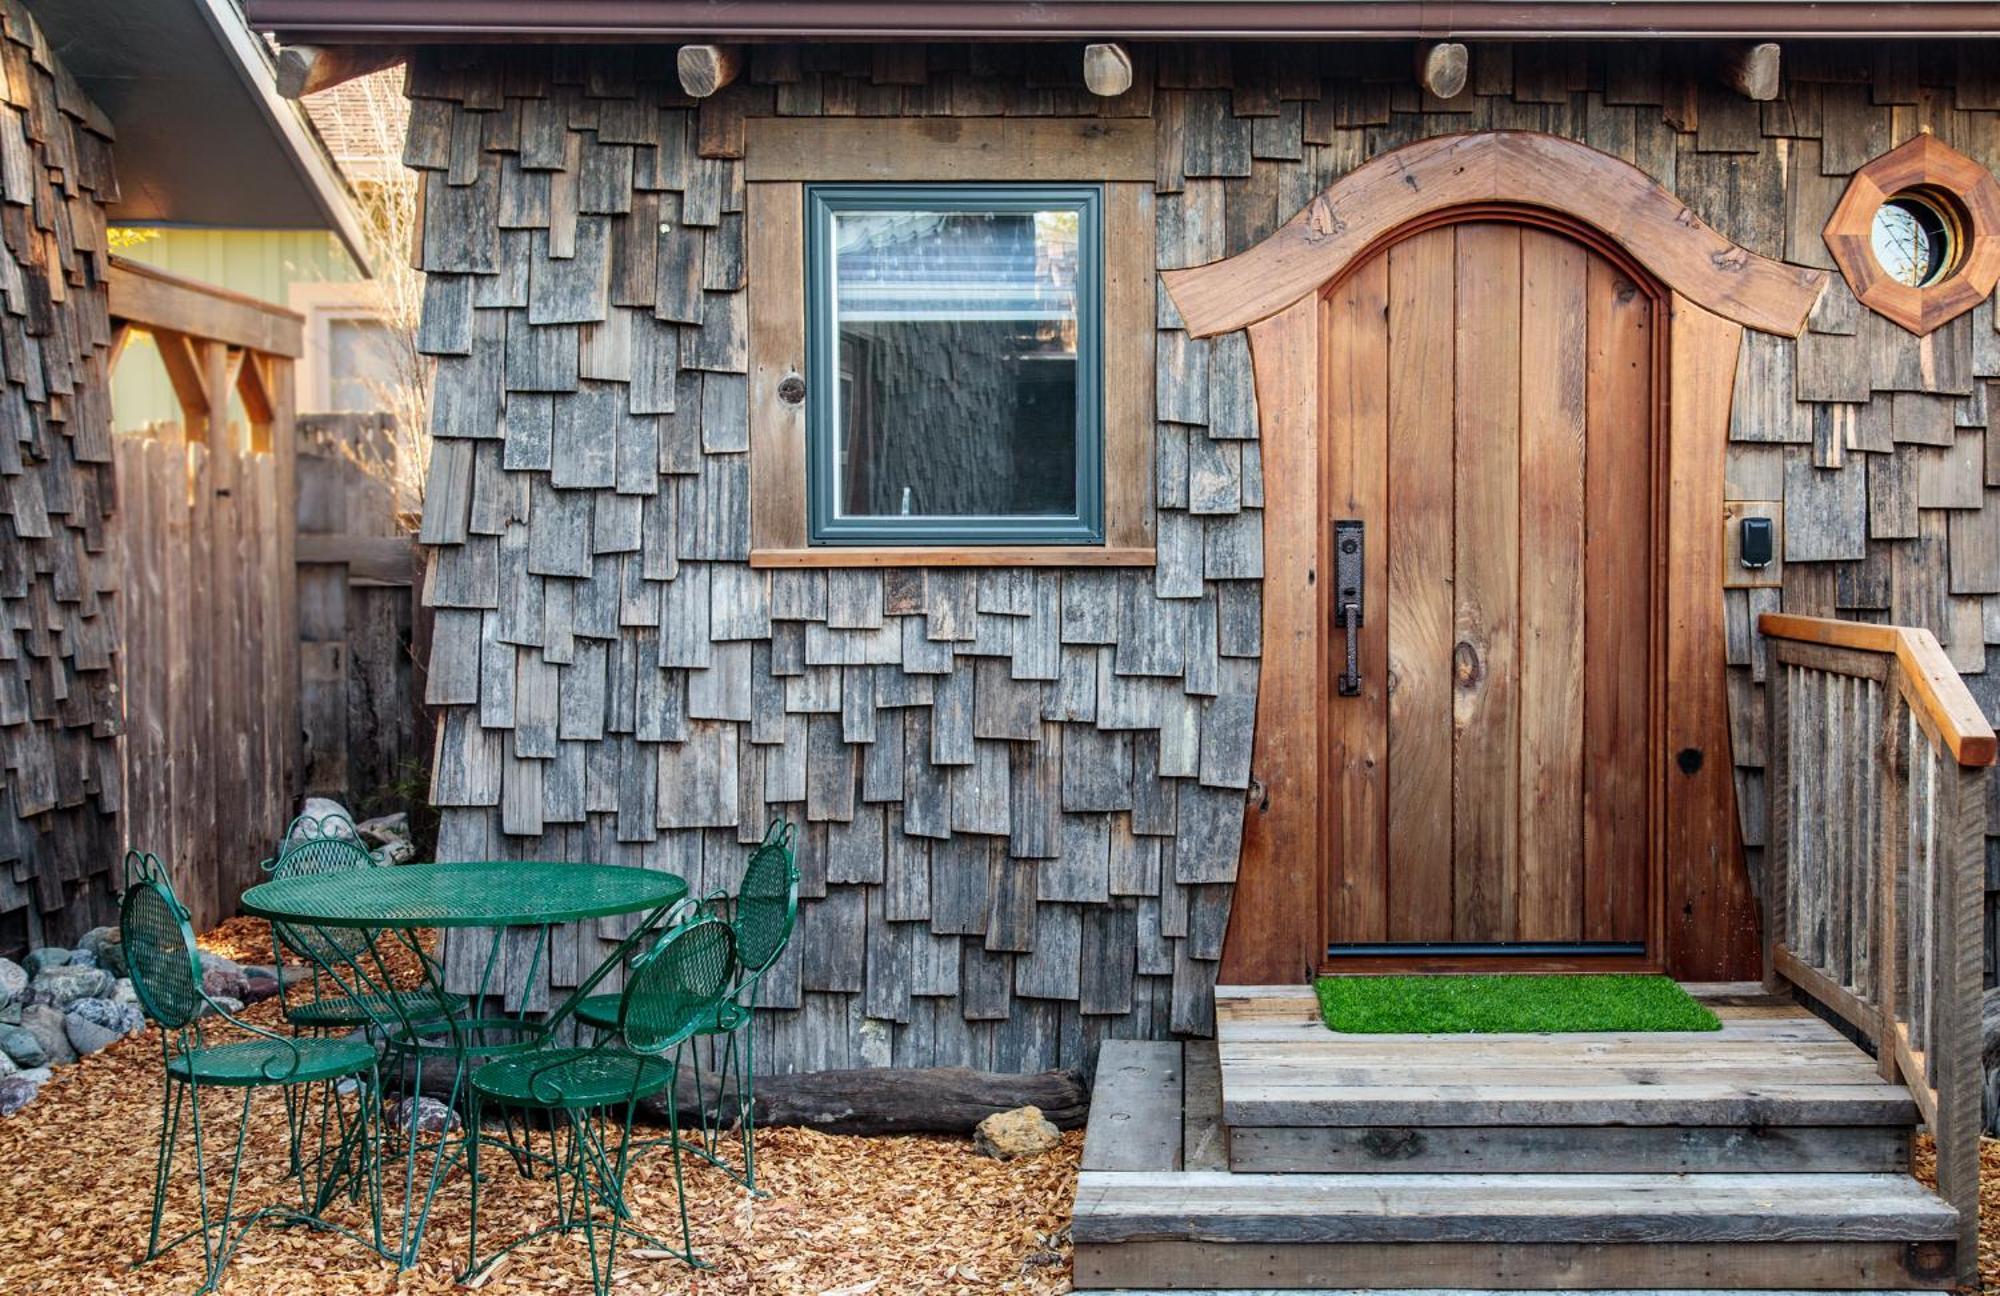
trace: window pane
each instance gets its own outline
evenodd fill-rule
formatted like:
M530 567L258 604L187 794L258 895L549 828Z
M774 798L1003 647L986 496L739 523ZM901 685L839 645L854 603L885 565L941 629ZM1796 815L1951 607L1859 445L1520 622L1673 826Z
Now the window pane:
M1079 211L839 210L833 214L832 300L840 388L832 421L835 517L1074 517L1077 513Z
M382 322L363 318L336 318L328 320L328 394L330 411L374 411L383 409L396 378L392 340Z

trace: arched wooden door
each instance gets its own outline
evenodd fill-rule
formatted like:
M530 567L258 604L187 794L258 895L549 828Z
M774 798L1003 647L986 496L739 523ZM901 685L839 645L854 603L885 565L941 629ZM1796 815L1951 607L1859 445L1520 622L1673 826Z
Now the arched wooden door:
M1647 956L1655 863L1652 683L1656 617L1654 581L1660 290L1613 249L1550 218L1486 210L1448 216L1370 253L1322 296L1322 461L1324 665L1322 783L1329 954L1555 959ZM1359 539L1362 584L1350 677L1340 547Z

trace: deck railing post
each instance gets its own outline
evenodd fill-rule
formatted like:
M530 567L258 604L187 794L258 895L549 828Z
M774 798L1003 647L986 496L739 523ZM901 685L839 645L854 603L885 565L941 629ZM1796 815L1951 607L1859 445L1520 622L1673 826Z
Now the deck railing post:
M1961 1280L1978 1282L1980 1137L1983 1089L1981 1023L1983 964L1981 945L1984 893L1985 769L1940 762L1938 797L1939 849L1944 870L1942 905L1937 924L1938 978L1933 1009L1937 1024L1932 1065L1937 1092L1937 1118L1934 1130L1939 1194L1960 1211L1958 1258Z
M1774 950L1788 939L1788 896L1792 843L1790 772L1792 757L1790 738L1791 668L1780 659L1773 643L1766 641L1768 753L1766 854L1764 872L1764 934L1762 944L1762 976L1767 992L1781 993L1787 985L1775 965Z
M1904 744L1910 722L1898 679L1894 674L1883 691L1884 711L1879 753L1880 768L1879 863L1877 874L1875 977L1880 1023L1875 1034L1879 1072L1887 1081L1896 1082L1900 1072L1895 1045L1897 1039L1898 983L1901 973L1898 898L1907 863L1907 762Z

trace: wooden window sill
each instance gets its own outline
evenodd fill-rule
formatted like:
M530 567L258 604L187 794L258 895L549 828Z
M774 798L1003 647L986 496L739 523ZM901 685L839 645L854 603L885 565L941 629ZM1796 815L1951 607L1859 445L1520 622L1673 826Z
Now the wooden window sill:
M836 546L755 549L749 557L752 568L1003 567L1149 567L1155 564L1155 549L1148 547L1077 546L880 547Z

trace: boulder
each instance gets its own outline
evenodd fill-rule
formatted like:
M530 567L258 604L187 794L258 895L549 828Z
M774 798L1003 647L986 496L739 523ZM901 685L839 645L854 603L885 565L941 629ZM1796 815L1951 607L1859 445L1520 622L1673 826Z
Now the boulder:
M385 1131L390 1138L398 1139L408 1132L413 1116L416 1128L422 1135L435 1136L457 1129L461 1123L457 1113L443 1101L426 1096L404 1098L390 1105L385 1114Z
M406 811L368 819L355 825L356 830L366 844L373 846L386 845L393 841L410 841L409 817Z
M40 975L44 970L67 965L71 958L71 951L65 948L53 946L45 946L29 951L22 962L22 966L31 980Z
M1045 1118L1038 1107L1024 1106L991 1115L980 1121L974 1132L974 1149L981 1155L1006 1160L1041 1154L1055 1147L1060 1141L1060 1130Z
M23 1009L21 1028L29 1032L42 1047L46 1064L65 1065L76 1061L76 1054L69 1041L64 1025L64 1014L60 1009L38 1002Z
M18 1000L26 990L30 982L30 976L20 965L6 958L0 958L0 1004L11 1003Z
M53 1078L53 1071L47 1066L35 1068L26 1068L19 1072L20 1077L38 1086L46 1083Z
M64 1024L66 1035L71 1045L80 1057L87 1057L102 1051L121 1037L120 1032L109 1029L72 1012L65 1017Z
M142 1011L134 1005L113 999L93 998L80 1000L70 1006L69 1016L78 1017L123 1036L139 1033L146 1028L146 1020Z
M0 1054L4 1054L15 1065L22 1068L32 1068L44 1065L48 1059L47 1051L34 1033L20 1026L0 1026Z
M280 853L301 841L320 836L355 837L353 817L344 805L329 798L307 797L298 817L288 829L285 838L280 844Z
M29 1104L37 1094L39 1086L21 1075L11 1075L0 1079L0 1117L11 1116Z
M0 1051L0 1079L14 1074L20 1069L4 1051Z
M37 975L31 983L30 992L35 1003L64 1008L78 999L108 997L114 989L115 980L110 973L100 968L62 965L48 968Z
M115 1001L120 1003L139 1004L138 996L132 982L128 976L116 981L111 998Z
M78 952L92 955L95 965L111 972L114 977L123 977L128 975L123 956L122 934L117 927L106 927L91 928L78 942Z

